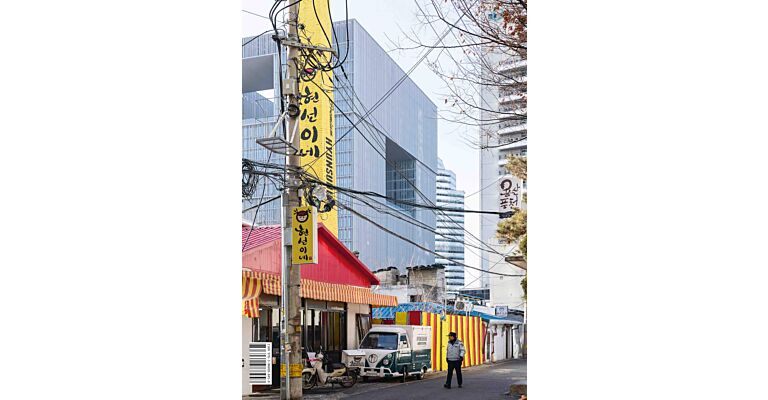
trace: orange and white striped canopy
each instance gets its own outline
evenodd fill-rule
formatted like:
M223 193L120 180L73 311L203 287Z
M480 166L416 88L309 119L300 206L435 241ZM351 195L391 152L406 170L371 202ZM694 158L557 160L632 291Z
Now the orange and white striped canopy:
M259 307L258 298L262 291L262 281L256 276L254 272L248 269L242 269L242 289L243 311L243 315L251 318L255 318L259 316Z
M370 288L347 285L329 283L306 279L301 279L300 286L300 297L319 300L361 304L368 304L376 306L397 306L397 298L393 296L373 293ZM261 272L256 272L248 270L252 276L258 280L260 289L266 294L275 295L279 296L281 293L281 280L279 276L272 274Z

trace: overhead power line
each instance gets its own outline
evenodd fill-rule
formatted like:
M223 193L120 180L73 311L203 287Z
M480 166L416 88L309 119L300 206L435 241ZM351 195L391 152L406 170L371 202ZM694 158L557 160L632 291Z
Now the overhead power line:
M458 208L444 207L408 201L406 200L396 199L385 195L370 191L363 191L341 187L317 179L310 175L306 175L306 179L310 182L328 187L337 191L337 192L350 193L381 198L392 202L406 205L418 208L422 208L431 210L451 212L464 213L488 214L504 216L512 213L508 212L504 212L462 209Z
M472 254L473 254L483 261L492 262L473 250L473 249L482 250L486 250L472 243L455 239L429 226L423 222L416 219L410 215L405 213L403 209L395 208L390 205L383 203L371 198L364 199L351 193L342 193L352 199L352 205L355 200L369 207L377 212L382 212L429 232L442 237L447 241L453 243L462 244ZM377 207L368 202L370 201L382 207ZM442 258L450 258L446 255L440 254Z
M356 124L360 122L366 118L365 116L357 123L353 123L351 120L330 97L325 91L320 90L340 113L351 124L353 124L353 128L357 130L360 135L383 160L404 180L409 184L420 197L432 207L431 211L437 214L438 212L452 223L457 228L462 230L470 237L475 240L481 245L486 245L486 251L500 255L503 255L492 247L484 242L473 234L465 229L463 225L459 224L444 211L437 206L395 165L390 161L382 151L372 144L363 132L356 128ZM306 167L311 167L319 158L309 163ZM503 215L511 217L511 213ZM501 215L499 212L494 214Z
M259 17L269 20L269 17L258 14L247 10L245 10L244 9L240 11Z
M431 209L433 212L438 211L458 227L466 232L473 238L482 244L485 244L461 226L448 215L444 212L462 212L465 210L449 208L445 208L437 206L418 189L407 177L403 176L402 171L400 171L395 167L393 168L408 182L423 199L430 204L426 205L414 202L392 199L377 193L359 193L362 195L368 195L387 199L391 201L416 207ZM359 121L355 122L349 121L353 126L349 129L334 142L331 147L324 152L327 152L332 148L350 132L355 129L360 122L366 122L371 127L377 130L379 134L385 135L384 133L374 125L365 119L374 112L388 97L392 95L397 88L404 82L415 69L428 55L432 49L428 49L416 64L414 64L410 70L402 77L398 81L398 82L379 99L370 110L366 110L366 114L361 117ZM285 8L278 10L276 5L280 2L277 1L270 12L270 16L274 16ZM498 215L501 213L495 212L486 212L475 210L467 210L467 212L476 212L486 214L493 214ZM357 130L361 135L372 148L377 149L373 145L358 128ZM440 39L441 42L446 35L451 31L449 27ZM310 166L323 156L322 155L308 165ZM273 18L273 26L277 32L275 21ZM459 21L463 18L466 13L465 11L459 19ZM386 160L385 156L379 152L379 155ZM342 111L342 115L349 119ZM361 103L361 107L365 108L365 106ZM317 62L318 66L323 64ZM349 39L349 36L347 36L347 43ZM308 57L304 59L306 63ZM324 95L328 96L328 94L324 92ZM350 51L347 47L347 53ZM294 4L299 2L297 0ZM493 249L488 246L492 251ZM468 268L477 269L472 267ZM313 80L313 83L317 84ZM352 93L356 96L356 93ZM438 254L438 256L443 256ZM279 46L279 39L278 44ZM345 58L346 60L346 53Z
M273 30L268 30L266 31L261 33L257 35L256 35L244 43L243 42L242 47L244 47L253 41L257 39L267 33L273 32Z
M449 26L435 44L435 47L428 48L420 59L412 66L410 70L399 79L394 86L383 95L372 107L366 115L362 116L358 121L353 123L342 110L338 109L341 113L352 125L347 131L336 139L334 143L317 158L305 167L310 167L321 158L326 153L332 149L348 134L353 130L356 129L358 124L363 121L391 95L410 75L415 69L447 35L452 30ZM393 169L410 184L419 195L427 202L434 206L434 204L397 168L393 165ZM476 240L481 244L485 243L470 232L465 229L449 216L443 212L442 214L454 224L458 228L463 230L472 238ZM377 153L389 164L392 164L386 158L365 136L359 129L357 129L360 134ZM494 253L502 254L486 244L487 250ZM468 9L461 13L463 14L458 18L457 23L463 19ZM321 90L326 97L331 98L325 91Z
M420 249L434 255L441 257L443 256L397 233L390 230L367 217L348 206L338 203L337 204L338 206L343 208L372 224L381 230L391 235L411 244ZM516 277L521 277L525 275L506 274L495 272L487 271L453 260L448 259L452 264L479 271L493 274L501 276Z
M484 249L471 243L466 243L462 241L445 234L434 228L433 228L403 212L388 205L376 201L372 199L364 199L348 193L346 195L352 199L352 204L354 204L354 199L361 203L376 211L376 212L385 213L395 218L411 224L426 231L442 237L442 240L447 242L460 244L469 247L470 252L478 257L482 260L490 262L479 254L471 250L471 248L479 250L484 250ZM447 259L449 255L441 254L440 257ZM373 205L367 201L375 203L377 205Z
M261 207L261 206L272 202L280 198L281 196L282 195L278 195L274 197L260 203L254 206L247 208L242 211L242 213L244 213L251 210L252 209Z

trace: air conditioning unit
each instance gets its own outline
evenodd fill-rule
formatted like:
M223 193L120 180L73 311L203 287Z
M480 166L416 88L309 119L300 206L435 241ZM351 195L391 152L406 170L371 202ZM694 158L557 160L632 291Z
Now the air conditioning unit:
M466 309L466 305L464 301L458 300L460 301L456 301L454 307L457 311L463 311Z

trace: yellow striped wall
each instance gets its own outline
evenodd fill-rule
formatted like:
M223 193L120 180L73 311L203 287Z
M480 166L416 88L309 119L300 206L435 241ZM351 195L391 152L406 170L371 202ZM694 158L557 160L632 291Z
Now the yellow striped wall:
M481 343L482 325L480 318L454 315L446 315L445 320L441 319L441 315L433 313L428 313L424 312L422 316L422 325L427 326L431 326L434 335L432 356L433 358L433 370L438 371L448 370L445 359L447 344L447 334L452 331L456 332L459 338L465 344L466 352L463 367L470 367L482 364L483 360Z

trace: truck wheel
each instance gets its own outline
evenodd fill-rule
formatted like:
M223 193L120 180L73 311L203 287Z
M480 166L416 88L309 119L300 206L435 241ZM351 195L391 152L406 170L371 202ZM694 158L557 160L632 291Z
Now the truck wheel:
M416 374L415 377L416 375L416 380L422 380L423 378L423 372Z
M407 366L404 366L402 372L402 383L405 383L407 379L408 375L408 370Z

